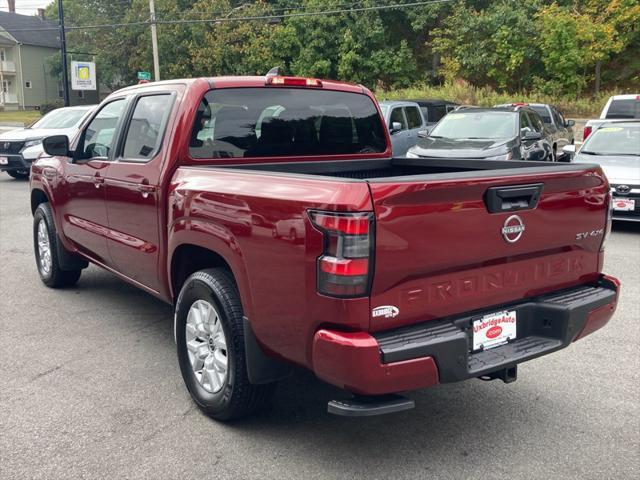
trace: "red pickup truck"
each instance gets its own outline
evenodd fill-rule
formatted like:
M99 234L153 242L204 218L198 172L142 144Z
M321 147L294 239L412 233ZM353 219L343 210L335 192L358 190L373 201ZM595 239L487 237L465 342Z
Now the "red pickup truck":
M31 188L35 256L41 280L49 287L73 286L90 261L175 307L174 325L179 365L187 387L197 405L214 418L226 420L246 415L268 399L276 384L295 364L312 370L316 376L353 394L329 403L329 412L345 415L369 415L411 408L412 401L398 393L470 378L515 380L518 363L564 348L606 324L616 308L619 281L602 273L603 247L610 225L609 183L598 166L505 161L391 158L390 139L375 98L364 87L331 81L274 75L165 81L126 88L111 94L71 139L58 135L43 140L45 154L32 165Z

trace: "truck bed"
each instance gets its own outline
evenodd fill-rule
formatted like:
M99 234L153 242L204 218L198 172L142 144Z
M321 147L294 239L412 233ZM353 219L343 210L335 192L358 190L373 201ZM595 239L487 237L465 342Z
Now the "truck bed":
M426 158L393 158L382 160L364 160L288 162L234 165L221 168L227 168L258 171L265 173L304 175L311 175L346 179L380 181L397 180L414 180L418 176L429 175L433 180L450 178L461 179L475 177L495 176L498 170L500 175L522 175L540 173L544 171L573 171L584 170L588 165L576 165L564 163L558 163L523 161L496 161L480 159L448 159Z

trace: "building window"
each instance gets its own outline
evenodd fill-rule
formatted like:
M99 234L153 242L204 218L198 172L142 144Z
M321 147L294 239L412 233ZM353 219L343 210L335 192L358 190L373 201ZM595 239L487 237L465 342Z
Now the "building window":
M2 92L5 93L9 93L9 88L11 84L11 82L7 80L3 80L2 83Z
M32 82L30 81L25 81L25 88L30 89L32 88Z
M3 48L1 48L0 51L0 61L5 61L6 59L5 49Z

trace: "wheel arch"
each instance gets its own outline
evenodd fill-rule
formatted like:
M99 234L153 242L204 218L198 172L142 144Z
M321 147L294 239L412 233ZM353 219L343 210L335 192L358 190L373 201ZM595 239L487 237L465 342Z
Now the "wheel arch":
M30 200L31 206L31 211L33 215L40 204L49 202L49 198L47 194L43 189L39 188L35 188L31 190Z
M184 281L192 274L200 270L211 268L224 268L230 272L238 289L245 314L251 311L251 301L244 264L241 260L225 253L221 253L219 249L212 248L208 245L193 240L177 244L170 252L170 256L168 261L171 296L173 303L177 298Z

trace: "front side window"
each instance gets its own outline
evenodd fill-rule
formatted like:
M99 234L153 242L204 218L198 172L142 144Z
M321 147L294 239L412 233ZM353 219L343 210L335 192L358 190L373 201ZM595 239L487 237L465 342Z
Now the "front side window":
M417 107L405 107L405 113L407 118L409 129L413 129L418 128L422 126L422 120L420 114Z
M134 160L145 161L151 159L155 153L159 150L167 119L171 109L173 97L168 94L147 96L139 98L136 105L128 127L124 145L123 157L128 160Z
M521 132L525 132L533 130L529 122L529 120L526 114L526 112L522 111L520 113L520 130Z
M125 103L124 99L118 99L104 106L93 119L84 131L83 136L77 149L78 153L78 158L82 159L101 158L108 158L113 148L117 123L121 116Z
M300 89L281 87L235 88L212 90L206 94L197 111L191 136L189 152L191 156L198 159L330 155L385 152L386 144L384 130L376 106L368 96L353 93L325 90Z
M534 131L536 131L542 133L544 128L543 123L540 117L537 113L533 112L527 112L528 117Z
M401 127L402 131L407 129L407 125L406 120L401 107L397 107L392 110L389 122L390 122L390 127L392 127L394 122L395 123L401 123Z

